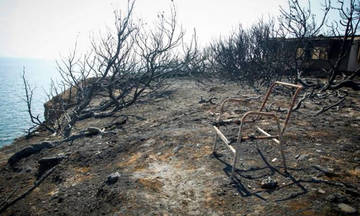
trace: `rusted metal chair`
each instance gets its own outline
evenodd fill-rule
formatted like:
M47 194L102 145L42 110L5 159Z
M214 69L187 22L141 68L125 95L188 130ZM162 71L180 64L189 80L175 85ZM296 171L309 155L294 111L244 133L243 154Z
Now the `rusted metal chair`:
M286 128L294 105L297 97L299 93L303 87L299 85L276 81L269 88L264 98L261 106L258 111L249 111L242 115L242 117L240 118L223 119L224 106L228 103L242 103L247 99L231 98L225 99L221 104L219 116L213 126L216 132L215 139L213 147L213 153L216 154L216 146L219 137L228 148L232 151L234 155L232 165L232 172L231 177L234 177L235 168L239 154L235 145L239 145L243 142L248 140L265 139L269 139L280 145L279 146L284 168L287 174L286 162L283 148L282 137L284 132ZM263 111L270 95L276 85L284 86L294 88L296 89L292 96L292 98L289 107L288 106L286 117L281 127L280 123L279 118L274 112L265 112ZM258 136L246 134L243 130L245 124L250 122L255 123L261 119L262 117L266 117L275 121L276 125L277 133L273 135L256 125L254 129L260 132L264 136ZM230 139L224 135L220 127L231 123L239 124L239 128L238 133L236 139ZM250 116L255 117L251 120L247 120Z

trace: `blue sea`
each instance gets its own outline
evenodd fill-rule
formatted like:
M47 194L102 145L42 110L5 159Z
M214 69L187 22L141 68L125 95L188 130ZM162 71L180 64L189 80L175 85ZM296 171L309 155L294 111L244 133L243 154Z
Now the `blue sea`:
M17 58L0 58L0 147L12 143L13 140L18 137L25 134L25 130L29 128L32 124L29 117L27 110L26 102L24 101L25 95L24 87L22 77L23 70L25 67L25 75L34 91L32 108L33 106L33 114L39 115L43 120L43 115L44 109L43 104L48 100L45 92L49 92L50 84L52 79L56 80L59 76L56 69L56 65L55 61L35 59Z

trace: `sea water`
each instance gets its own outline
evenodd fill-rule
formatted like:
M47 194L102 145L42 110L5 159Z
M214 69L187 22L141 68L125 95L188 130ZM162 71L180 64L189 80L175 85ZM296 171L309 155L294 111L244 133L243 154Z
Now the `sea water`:
M55 61L35 59L15 58L0 58L0 147L4 145L11 144L15 138L25 134L25 131L32 126L27 110L27 105L25 101L25 94L24 85L22 77L23 72L25 69L25 75L29 83L34 90L32 102L32 110L34 115L38 115L42 120L44 109L43 104L48 100L47 95L50 89L51 79L57 80L59 76L56 69L56 65Z

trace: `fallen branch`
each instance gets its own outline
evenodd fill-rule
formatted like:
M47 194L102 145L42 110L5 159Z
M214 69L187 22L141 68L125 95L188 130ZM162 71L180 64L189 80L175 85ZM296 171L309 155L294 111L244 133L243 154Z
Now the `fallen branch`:
M300 98L300 99L296 105L294 105L296 106L292 108L292 111L295 111L299 109L304 101L312 95L314 91L314 89L311 90L313 91L304 94L302 98Z
M334 85L330 86L330 89L335 89L333 90L339 89L344 87L348 87L351 88L356 91L360 90L360 83L352 80L344 80Z
M328 106L322 107L323 108L316 113L315 114L314 116L317 116L323 113L336 106L337 106L342 103L345 99L345 97L341 98L340 100L333 104Z
M1 202L0 206L5 206L13 195L17 192L18 188L17 186L7 197L3 202L2 200L2 204Z
M43 182L55 169L58 166L56 166L48 170L44 175L43 174L39 180L35 181L34 185L27 190L23 193L13 200L9 202L5 201L4 205L0 208L0 214L6 210L8 208L14 204L18 201L24 198L29 194Z

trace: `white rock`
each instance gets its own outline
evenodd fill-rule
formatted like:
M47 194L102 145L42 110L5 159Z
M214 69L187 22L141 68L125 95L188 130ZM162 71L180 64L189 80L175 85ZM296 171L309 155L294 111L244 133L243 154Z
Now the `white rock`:
M339 209L343 212L345 213L352 214L357 212L357 210L353 207L349 205L344 203L339 203L341 204L338 204Z
M115 173L110 174L107 178L106 182L108 185L116 183L120 176L121 176L119 172L115 172Z
M318 191L317 189L318 193L323 194L327 193L322 189L318 189Z

